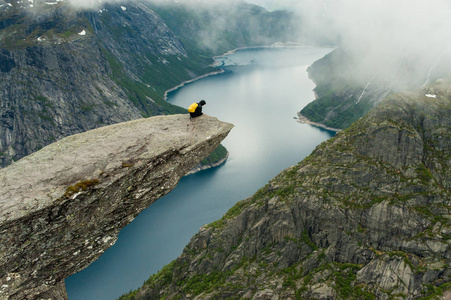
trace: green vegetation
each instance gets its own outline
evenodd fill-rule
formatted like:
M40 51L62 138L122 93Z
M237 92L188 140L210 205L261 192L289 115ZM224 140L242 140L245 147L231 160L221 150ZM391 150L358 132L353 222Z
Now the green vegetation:
M317 99L310 103L301 110L301 114L314 122L318 122L330 127L340 129L345 129L369 111L374 106L371 99L374 95L369 92L363 95L362 94L366 84L361 82L361 78L355 78L355 70L353 70L353 58L340 48L339 48L314 63L308 70L310 75L317 84L315 91Z
M418 164L417 171L418 177L422 182L426 184L433 180L433 177L430 171L424 164L420 164L419 166Z
M424 285L423 292L426 296L417 299L422 300L423 300L443 299L442 297L446 291L450 291L451 289L451 282L447 282L446 283L442 283L442 284L437 286L430 284L428 284Z
M321 90L323 95L307 105L301 110L301 114L314 122L321 123L332 128L343 129L348 127L369 111L373 106L369 99L364 98L356 104L357 100L355 97L349 95L355 95L359 92L354 88L348 87L340 87L347 92L337 92L338 87L330 86L326 87L318 87L316 91Z
M101 182L97 179L93 179L91 180L86 180L78 182L73 186L69 186L66 191L63 197L68 198L69 198L73 195L81 191L84 191L99 184Z
M227 277L233 274L233 271L229 271L225 272L216 270L209 274L201 274L195 275L185 280L178 282L177 285L182 287L184 293L189 294L197 295L210 292L216 287L225 285Z
M360 265L345 263L341 264L335 263L334 266L339 268L333 274L336 289L339 295L344 299L361 299L364 295L365 299L375 299L375 296L370 293L366 292L359 286L355 286L356 277L356 273L361 267Z
M314 242L311 239L307 231L308 230L304 230L302 234L302 237L305 244L306 244L315 251L316 250L318 250L318 248Z
M151 276L148 280L144 282L143 286L148 286L154 284L164 285L172 282L174 267L176 261L175 260L165 266L157 273ZM139 289L134 290L128 293L121 296L118 300L134 300L136 296L139 291Z
M286 11L269 12L264 9L248 4L242 3L238 5L218 4L214 4L204 5L206 6L198 5L195 10L183 5L175 5L167 4L163 5L151 4L151 9L155 11L165 22L169 27L180 39L186 48L193 50L198 54L202 53L209 57L222 54L235 48L252 46L269 45L275 42L293 41L295 39L292 28L299 25L298 20L294 15ZM218 20L227 20L227 22L222 22Z
M289 267L282 269L280 273L284 278L283 286L293 288L291 289L296 290L296 282L300 281L301 280L303 271L302 270L301 264L294 264Z
M199 64L195 65L192 60L186 58L181 61L176 56L169 56L164 58L170 62L170 68L157 57L153 55L148 55L147 59L151 62L151 66L142 66L143 71L142 74L138 74L143 81L139 82L132 79L127 75L124 65L107 50L102 48L103 54L107 60L112 70L111 79L123 88L131 102L142 112L143 117L147 117L160 114L172 114L187 113L187 109L170 104L164 100L164 95L165 91L177 85L185 80L191 79L187 71L190 67L197 70L203 74L211 69L206 69ZM143 83L148 81L149 86Z
M219 162L227 156L228 152L226 148L220 144L212 153L201 162L204 165L212 165Z

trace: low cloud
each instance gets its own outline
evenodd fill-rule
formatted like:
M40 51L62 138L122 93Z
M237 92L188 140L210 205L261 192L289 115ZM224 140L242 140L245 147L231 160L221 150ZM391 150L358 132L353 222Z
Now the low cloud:
M451 47L451 2L443 0L422 1L414 0L399 0L395 1L387 0L364 1L358 0L327 0L321 1L304 0L294 3L290 6L300 14L311 31L320 34L332 34L338 38L338 44L349 52L360 58L358 62L361 74L367 78L379 73L379 77L403 79L407 76L413 76L409 80L416 81L427 80L428 75L441 73L440 68L448 64ZM410 75L406 75L407 69L411 69Z
M100 7L106 3L117 3L120 1L118 0L72 0L68 1L73 7L81 9L95 9Z
M263 6L268 9L276 9L285 8L293 10L298 13L303 25L298 31L310 41L328 41L340 46L361 59L356 64L356 70L360 70L356 77L365 78L375 77L386 78L405 77L407 70L411 68L411 73L418 76L413 81L427 81L429 74L441 74L443 66L450 67L448 63L451 53L451 2L447 0L375 0L369 1L351 0L249 0L247 2ZM194 9L225 0L143 0L161 4L168 3L175 3L188 5ZM71 0L74 6L84 8L95 8L106 3L115 3L126 4L128 0ZM228 3L240 0L229 0ZM399 69L405 70L398 74Z
M137 0L134 2L151 2L159 4L171 4L175 3L185 5L194 6L192 7L203 5L207 5L213 3L218 3L223 2L225 3L236 2L240 0L180 0ZM133 0L69 0L71 5L74 7L84 9L94 9L98 8L107 3L126 4L130 1L135 1Z

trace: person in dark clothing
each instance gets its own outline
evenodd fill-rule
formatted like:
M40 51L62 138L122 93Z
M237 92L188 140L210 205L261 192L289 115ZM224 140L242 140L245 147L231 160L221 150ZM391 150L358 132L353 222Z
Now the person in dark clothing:
M188 110L190 114L190 118L194 118L202 115L203 114L202 109L202 105L203 107L206 103L206 101L204 100L199 101L201 102L191 104Z

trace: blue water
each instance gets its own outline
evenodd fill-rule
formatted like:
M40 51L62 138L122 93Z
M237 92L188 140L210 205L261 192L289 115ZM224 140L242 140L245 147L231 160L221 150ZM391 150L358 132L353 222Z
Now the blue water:
M184 247L201 226L221 218L223 214L237 202L251 195L284 169L295 164L311 153L315 146L331 137L333 133L304 124L297 123L295 119L297 112L314 99L314 84L308 77L306 70L309 65L332 50L327 48L258 48L238 51L225 57L217 58L219 64L223 65L224 73L208 77L185 86L169 94L168 101L183 107L203 99L208 103L203 109L204 113L234 124L234 128L222 144L231 152L228 161L221 167L184 177L173 191L153 204L120 232L118 241L88 268L66 279L66 286L70 300L87 299L115 299L132 289L136 289L153 274L180 255Z

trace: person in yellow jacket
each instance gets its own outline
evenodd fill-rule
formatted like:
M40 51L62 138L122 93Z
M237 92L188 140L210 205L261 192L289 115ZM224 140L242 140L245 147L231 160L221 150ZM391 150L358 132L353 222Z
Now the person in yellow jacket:
M206 101L204 100L199 101L201 102L191 104L188 109L188 110L190 114L190 118L194 118L199 116L203 114L202 109L202 105L203 107L206 103Z

